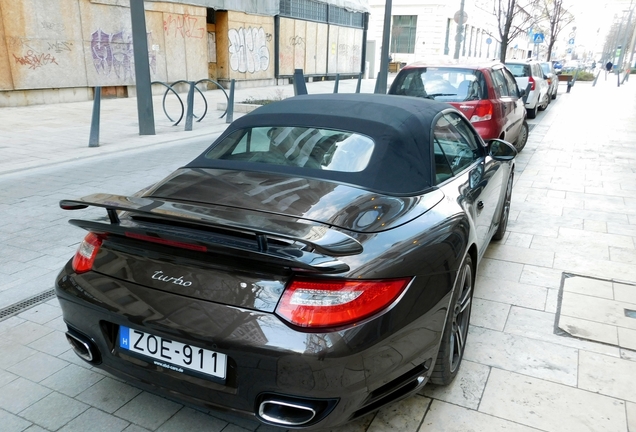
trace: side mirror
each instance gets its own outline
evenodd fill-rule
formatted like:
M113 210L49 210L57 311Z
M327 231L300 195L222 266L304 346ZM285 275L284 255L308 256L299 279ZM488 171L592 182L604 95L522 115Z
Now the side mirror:
M499 139L493 139L488 142L488 148L489 154L494 160L501 161L509 161L514 159L517 155L517 151L513 145L506 141Z

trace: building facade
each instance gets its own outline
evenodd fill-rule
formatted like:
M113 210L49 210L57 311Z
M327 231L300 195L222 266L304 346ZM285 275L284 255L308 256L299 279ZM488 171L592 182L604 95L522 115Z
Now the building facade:
M464 2L464 16L461 39L457 42L459 14L462 1L456 0L451 2L440 0L393 0L391 15L390 58L394 63L407 64L416 61L446 61L454 59L456 49L460 61L478 59L498 59L501 45L497 27L497 20L493 12L494 0L473 0ZM379 70L381 45L385 11L385 0L369 0L371 12L368 31L370 68L370 73L375 74ZM507 58L526 58L528 48L528 39L526 34L510 43L507 52Z
M179 80L196 81L207 78L225 85L234 78L239 86L272 84L293 76L294 69L301 68L309 75L320 77L361 73L364 65L363 57L369 8L365 0L168 0L156 1L146 0L144 4L151 80L170 84ZM96 86L100 86L104 95L124 97L134 94L135 76L130 13L130 0L0 0L0 107L44 103L91 100ZM163 86L155 85L156 92L163 92Z

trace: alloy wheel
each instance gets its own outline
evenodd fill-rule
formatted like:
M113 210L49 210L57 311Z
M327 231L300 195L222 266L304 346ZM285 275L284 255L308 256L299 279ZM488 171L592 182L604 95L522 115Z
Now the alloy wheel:
M469 325L472 297L472 270L469 264L465 264L462 270L460 284L457 288L462 289L459 295L452 311L453 316L451 324L452 328L450 334L450 353L449 357L451 373L455 372L461 361L465 346Z

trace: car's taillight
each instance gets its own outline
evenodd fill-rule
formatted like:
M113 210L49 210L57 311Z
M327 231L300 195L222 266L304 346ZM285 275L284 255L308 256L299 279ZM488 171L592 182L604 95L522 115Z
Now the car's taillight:
M410 282L411 278L375 280L336 280L300 279L294 280L286 289L275 312L281 317L296 326L312 328L320 328L341 326L358 322L375 314L389 306L400 295Z
M535 81L533 77L531 75L529 78L529 82L531 85L531 90L535 90Z
M86 236L80 245L73 259L72 266L76 273L83 273L91 270L93 264L103 240L103 237L91 232L86 235Z
M492 119L493 109L493 104L488 100L480 100L476 106L470 119L471 123L490 120Z

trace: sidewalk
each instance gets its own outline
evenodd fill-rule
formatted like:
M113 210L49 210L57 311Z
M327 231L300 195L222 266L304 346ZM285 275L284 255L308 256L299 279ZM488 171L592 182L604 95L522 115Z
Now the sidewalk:
M509 226L505 238L489 247L477 273L470 332L463 364L455 382L446 388L427 385L420 393L338 429L337 432L382 432L386 431L451 432L636 432L636 320L625 311L636 310L636 75L631 81L617 88L615 79L596 83L577 82L568 94L563 83L557 99L530 124L534 124L527 146L518 157ZM56 208L57 200L95 192L130 193L163 176L201 150L226 126L214 109L189 133L171 125L163 114L161 96L155 97L156 136L138 136L135 99L102 100L101 147L87 148L92 102L0 109L0 285L0 312L8 305L52 288L53 278L64 262L72 255L81 235L66 223L68 215ZM203 413L140 390L82 362L69 348L62 334L66 329L55 297L3 320L0 313L0 429L4 432L71 431L221 431L226 432L275 431L254 421L214 412ZM235 101L273 97L280 87L288 97L294 94L291 86L238 90ZM308 83L309 93L332 92L334 82ZM353 92L356 82L340 81L340 92ZM374 80L363 81L363 92L372 92ZM224 99L221 91L210 98Z
M93 101L18 107L0 108L0 135L2 139L0 146L3 156L0 160L0 174L67 161L92 157L191 138L216 136L226 128L225 118L221 119L222 111L216 111L218 102L226 103L226 96L219 89L204 91L208 106L207 114L200 123L194 118L192 131L185 132L185 115L178 126L174 126L163 111L163 94L153 96L153 102L156 136L139 136L136 98L102 99L101 104L100 147L88 148ZM235 102L239 103L249 99L271 99L294 96L293 85L235 90ZM333 91L335 80L307 83L308 93L328 93ZM176 97L170 92L166 98L166 110L173 119L178 119L181 109ZM338 92L345 93L354 92L358 80L340 80ZM199 93L195 92L194 115L201 116L204 111L204 104ZM362 80L361 92L372 94L376 80ZM181 93L180 96L185 106L188 93ZM243 115L235 110L234 119Z

